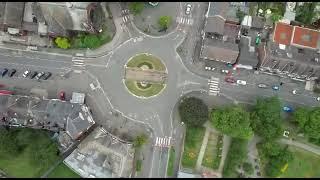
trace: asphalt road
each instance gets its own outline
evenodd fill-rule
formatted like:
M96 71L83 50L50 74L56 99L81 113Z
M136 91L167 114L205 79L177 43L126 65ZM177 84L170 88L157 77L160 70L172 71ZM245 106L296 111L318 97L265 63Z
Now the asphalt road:
M139 31L130 22L122 26L119 37L130 37L130 39L118 38L117 46L110 51L108 46L104 54L100 48L99 52L100 56L90 58L52 55L34 52L14 51L0 48L0 66L18 69L17 77L0 79L1 84L18 87L19 93L28 94L31 88L41 88L49 90L49 98L56 98L59 91L64 90L69 100L72 92L82 92L87 93L87 101L97 122L116 134L132 134L147 130L151 140L149 152L145 154L144 171L149 173L143 177L165 177L168 158L168 148L161 149L151 146L156 137L172 136L179 137L184 132L180 129L175 131L178 127L172 121L173 111L176 104L182 96L193 91L200 91L204 92L208 89L207 80L212 76L220 79L221 97L201 95L218 102L222 98L226 98L232 101L253 103L258 95L263 97L277 95L286 103L295 106L302 105L317 106L318 102L313 99L314 94L303 91L303 95L293 95L290 91L294 88L303 89L303 84L287 81L279 91L275 92L271 88L265 89L258 88L257 84L262 82L271 85L283 81L277 77L261 74L257 75L252 72L243 71L233 76L237 79L247 80L248 85L244 86L232 85L224 82L225 75L219 73L219 68L226 68L217 64L217 72L205 72L201 63L192 63L193 49L198 39L203 20L201 20L206 9L206 3L193 3L192 17L195 23L191 26L178 25L177 29L162 37L152 37ZM124 66L129 58L140 53L149 53L161 59L167 68L168 74L167 86L159 96L148 99L142 99L132 96L126 89L123 82L124 74ZM26 69L41 71L49 71L53 73L53 77L46 81L38 81L20 78L21 74ZM184 48L188 51L185 57L180 58L175 49L187 38ZM91 83L95 86L94 90L89 87ZM179 151L176 156L181 156ZM117 5L113 8L121 8ZM182 5L181 11L185 11ZM116 9L115 11L121 11L121 9ZM132 128L122 128L124 126ZM62 77L63 73L67 76Z

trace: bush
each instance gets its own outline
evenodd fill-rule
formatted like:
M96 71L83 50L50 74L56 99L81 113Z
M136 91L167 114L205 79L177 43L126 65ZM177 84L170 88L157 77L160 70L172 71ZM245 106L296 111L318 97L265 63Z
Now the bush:
M179 112L181 120L183 121L189 126L201 127L208 119L208 108L206 104L201 100L197 98L193 97L188 98L184 99L183 100L181 104L180 102L179 108Z
M142 167L142 160L137 160L136 163L136 171L139 172L141 171Z
M166 29L171 25L172 21L172 17L170 16L161 16L158 21L158 25L159 24L161 29Z
M254 169L251 163L245 162L244 164L243 162L242 168L243 166L243 170L249 175L252 175L254 171Z
M132 2L131 4L130 2L129 9L134 15L138 15L139 14L143 11L144 7L144 3L142 2Z
M68 39L64 37L57 37L55 40L56 45L60 48L65 49L67 49L71 47L71 45Z
M223 142L223 135L219 135L218 138L217 144L216 147L217 148L216 157L214 158L213 165L213 169L218 169L220 164L222 154Z

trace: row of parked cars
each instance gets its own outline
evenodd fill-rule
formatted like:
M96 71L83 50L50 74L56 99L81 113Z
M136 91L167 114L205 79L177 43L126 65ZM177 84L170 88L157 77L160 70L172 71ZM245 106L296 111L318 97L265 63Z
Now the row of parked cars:
M35 79L39 80L41 79L46 80L50 77L51 77L52 74L49 72L41 72L39 73L35 71L32 72L28 70L26 70L23 74L22 76L25 78L27 78L29 76L30 79L36 78ZM8 77L12 77L17 71L16 69L10 69L10 70L6 68L2 69L0 69L0 73L1 77L5 77L7 75Z
M46 80L50 77L51 77L52 73L48 72L39 72L39 73L35 71L32 71L32 72L28 70L27 70L23 73L23 77L26 78L29 76L30 79L36 78L34 79L39 80L41 79Z

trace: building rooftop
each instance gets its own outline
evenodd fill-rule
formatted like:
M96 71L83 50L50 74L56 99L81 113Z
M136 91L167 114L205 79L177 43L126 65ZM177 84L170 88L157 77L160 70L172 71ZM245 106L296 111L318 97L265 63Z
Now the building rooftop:
M304 28L296 26L295 26L293 30L293 35L292 42L291 40L292 45L300 46L306 48L311 48L316 49L319 41L319 31L311 30L313 29Z
M7 2L5 6L5 10L4 19L3 23L10 27L15 28L16 28L20 29L22 24L24 12L25 4L25 2Z
M35 128L52 130L53 131L65 131L73 139L77 139L81 134L89 129L95 123L88 109L85 105L77 104L71 104L73 103L57 100L43 100L36 97L23 96L13 95L2 95L0 98L0 115L2 119L0 123L12 126L19 126Z
M133 163L134 151L133 145L119 139L111 134L101 127L94 130L91 134L82 141L79 145L63 162L81 176L85 178L117 178L122 177L127 178L131 176Z
M281 44L286 45L290 45L291 40L292 36L293 28L291 25L284 23L278 22L275 26L274 34L273 39L273 41L278 43Z
M224 28L225 20L220 16L215 16L213 17L209 17L207 18L204 30L206 32L212 33L223 34L224 30Z

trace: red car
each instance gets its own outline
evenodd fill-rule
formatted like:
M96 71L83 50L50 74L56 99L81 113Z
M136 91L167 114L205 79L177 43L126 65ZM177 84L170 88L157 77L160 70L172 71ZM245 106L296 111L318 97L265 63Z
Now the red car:
M62 91L59 93L59 99L64 101L65 99L65 93L66 92Z
M229 83L235 83L236 81L236 80L230 77L226 77L228 78L225 78L225 81Z
M14 93L12 91L4 90L0 90L0 95L12 95Z

